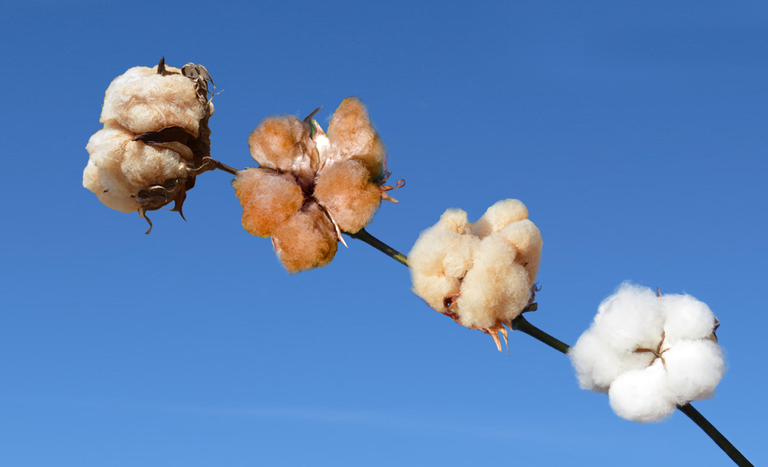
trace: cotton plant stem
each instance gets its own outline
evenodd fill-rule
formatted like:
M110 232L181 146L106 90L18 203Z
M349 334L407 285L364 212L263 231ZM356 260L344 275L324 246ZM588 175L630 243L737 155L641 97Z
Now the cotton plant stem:
M703 430L739 467L753 467L753 464L734 446L699 412L690 403L676 407L687 416Z
M406 256L387 245L368 233L365 229L361 229L356 234L346 233L351 237L362 241L377 249L407 267L408 265Z
M676 407L695 423L740 467L754 467L701 413L699 413L690 403ZM512 321L512 329L525 333L558 351L567 355L570 346L541 330L532 324L521 314ZM373 236L362 228L357 234L347 234L351 237L365 242L404 265L408 266L407 257L390 247Z

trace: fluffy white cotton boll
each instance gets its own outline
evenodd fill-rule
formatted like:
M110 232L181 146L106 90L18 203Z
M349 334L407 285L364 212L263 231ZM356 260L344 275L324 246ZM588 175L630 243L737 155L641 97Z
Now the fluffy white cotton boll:
M528 300L528 294L531 284L524 268L515 262L516 249L499 236L490 236L482 240L475 251L472 268L466 274L461 285L461 294L457 300L459 316L463 325L474 328L483 329L509 322L520 314Z
M434 310L442 312L446 310L444 298L460 292L460 283L459 279L442 275L430 275L411 272L413 291L423 299Z
M464 277L467 271L473 267L473 254L480 242L479 238L469 235L458 235L447 250L442 262L442 266L443 271L446 276L460 279Z
M159 75L156 68L134 67L113 81L106 91L100 121L106 124L117 124L136 134L156 131L170 127L180 127L195 137L199 136L199 122L204 117L206 109L198 98L194 83L182 74ZM178 69L167 67L170 71L178 71Z
M443 230L460 234L471 234L472 225L468 222L467 213L460 209L448 209L440 218L437 224L435 224L434 228L439 228Z
M638 347L655 348L658 344L663 330L664 316L657 297L650 289L624 282L619 288L615 294L609 297L601 303L594 321L595 331L600 334L602 339L617 349L630 352Z
M706 304L689 295L664 295L662 298L666 316L666 321L664 327L666 334L665 338L668 342L673 343L678 340L686 338L693 339L703 339L710 335L714 330L715 316Z
M489 208L478 221L473 224L472 229L473 234L481 238L499 232L512 223L520 221L528 218L528 211L525 205L520 201L516 199L505 199L497 202Z
M646 423L660 421L671 414L676 408L667 386L667 373L661 361L657 360L654 364L644 370L633 370L620 375L611 385L609 391L609 398L611 407L617 415L628 420Z
M725 371L725 361L721 350L718 344L710 340L704 339L696 340L683 340L676 343L667 351L663 354L668 373L668 382L670 391L674 396L677 404L682 405L691 401L708 398L712 396Z

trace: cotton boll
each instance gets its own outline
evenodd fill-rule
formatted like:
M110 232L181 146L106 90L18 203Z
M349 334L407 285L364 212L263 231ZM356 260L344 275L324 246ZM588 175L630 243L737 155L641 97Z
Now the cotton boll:
M444 259L448 251L455 245L457 245L461 236L456 233L443 230L435 226L422 232L408 255L409 270L413 271L417 271L427 275L445 274L444 263Z
M528 218L513 222L501 231L500 235L517 249L517 257L516 262L524 266L529 275L531 283L535 283L541 260L541 254L543 242L539 229Z
M445 298L459 293L460 287L460 280L454 277L450 277L440 274L434 275L424 274L412 271L411 277L412 279L412 290L427 303L430 307L439 312L446 312Z
M689 295L665 295L661 298L663 301L663 306L666 312L666 321L664 327L666 334L666 339L671 343L675 342L680 339L688 338L693 339L701 339L710 335L714 331L715 316L706 304Z
M457 312L463 325L471 328L484 329L504 323L508 323L520 313L527 303L531 284L523 267L514 262L516 253L515 248L501 238L493 236L482 239L475 252L473 258L473 266L466 274L462 282L460 294L457 300Z
M373 183L367 170L358 161L350 160L348 161L341 161L327 167L318 174L314 191L314 197L327 209L332 213L334 219L343 232L355 233L369 224L381 203L381 192L378 186Z
M310 136L312 127L294 116L284 115L282 116L270 116L262 120L254 131L250 133L248 140L251 155L258 162L260 167L291 173L305 183L311 183L318 168L318 155L316 147Z
M654 364L644 370L635 370L627 372L618 377L611 385L609 391L610 404L615 413L625 419L644 423L661 421L672 413L676 407L674 402L667 389L667 373L661 361L657 360Z
M337 250L337 239L336 232L331 222L316 202L310 201L303 206L301 210L295 213L283 223L278 226L272 237L273 244L279 259L288 272L293 273L325 266L331 262Z
M621 351L631 352L639 347L654 348L658 345L663 331L664 315L657 297L654 292L647 288L641 287L628 283L624 283L619 288L616 293L601 303L594 321L596 330L608 344Z
M441 217L438 222L434 227L447 231L462 234L471 234L471 225L468 221L466 212L460 209L447 209Z
M521 201L514 199L505 199L497 202L489 208L478 221L473 224L472 229L472 233L481 238L501 231L511 224L528 218L528 211L525 205Z
M663 354L668 372L668 382L670 390L679 406L694 400L704 399L712 396L725 371L725 361L718 344L712 341L704 339L697 340L683 340L678 342Z
M375 180L383 175L386 152L384 146L372 125L366 108L358 98L351 97L343 100L341 104L334 113L333 117L328 127L328 136L331 142L338 150L338 154L358 160L370 173L371 179Z
M242 225L251 234L262 237L268 237L276 230L277 226L284 222L301 208L304 202L304 196L301 189L294 181L292 176L267 169L255 168L249 168L245 170L240 171L232 183L243 210Z
M200 120L205 116L207 108L198 98L194 83L180 73L166 76L157 74L157 68L134 67L112 82L105 93L105 99L100 121L104 123L115 123L136 134L156 131L170 127L180 127L194 137L198 137Z
M473 267L474 260L473 258L474 254L481 240L474 236L468 235L457 235L445 253L442 262L442 269L443 273L450 277L461 279L465 276L466 272ZM451 231L449 234L454 235Z
M125 153L126 146L131 143L132 135L121 128L107 125L105 128L92 135L86 147L90 155L90 158L83 175L83 186L93 192L103 204L113 209L123 212L133 212L138 210L140 206L133 197L138 193L139 189L128 181L121 168Z

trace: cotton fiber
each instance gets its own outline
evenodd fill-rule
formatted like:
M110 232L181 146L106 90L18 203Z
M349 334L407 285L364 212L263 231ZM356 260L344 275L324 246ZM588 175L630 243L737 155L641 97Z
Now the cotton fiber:
M624 282L617 292L602 302L592 325L569 351L581 388L608 394L611 406L617 415L629 420L644 422L660 421L672 413L677 406L696 400L711 397L725 370L724 358L714 334L718 321L706 304L688 295L660 295L650 289Z

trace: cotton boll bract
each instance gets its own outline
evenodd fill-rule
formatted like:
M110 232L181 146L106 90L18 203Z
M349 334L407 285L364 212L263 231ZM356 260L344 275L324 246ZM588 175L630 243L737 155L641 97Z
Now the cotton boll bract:
M496 203L474 224L470 224L464 211L456 209L448 209L436 224L422 233L409 254L409 264L414 292L425 300L431 307L470 329L478 329L493 336L500 350L497 332L502 332L506 340L505 324L511 328L511 323L528 305L540 262L542 243L540 231L527 218L528 212L524 204L517 200L504 200Z
M602 302L592 325L568 352L582 388L608 393L611 405L617 415L630 420L645 422L658 421L666 417L679 405L711 396L724 373L725 364L719 345L710 339L716 320L707 306L692 297L675 295L659 296L649 289L624 282L616 293Z

